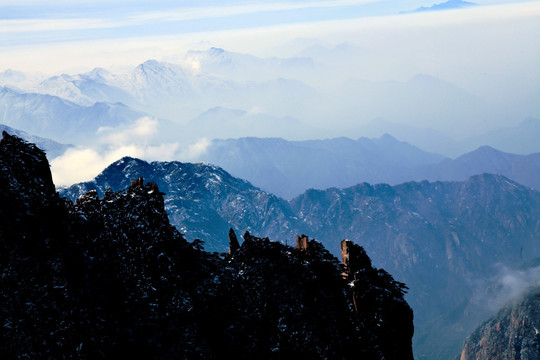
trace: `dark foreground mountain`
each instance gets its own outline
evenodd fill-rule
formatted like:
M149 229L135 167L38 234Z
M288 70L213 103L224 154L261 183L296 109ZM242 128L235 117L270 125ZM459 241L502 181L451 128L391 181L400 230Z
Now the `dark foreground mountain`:
M475 330L468 338L461 353L460 360L480 360L497 359L520 360L540 360L540 286L529 288L520 298L515 299L502 308L498 313Z
M540 225L540 193L501 176L485 174L471 177L461 182L411 182L395 186L360 184L344 189L310 190L288 202L255 188L248 183L234 178L213 165L147 162L125 158L110 166L92 182L75 185L61 192L75 198L94 188L102 195L108 186L118 191L129 186L129 180L141 175L153 180L153 174L159 174L158 185L165 194L165 205L173 223L192 240L194 234L206 241L205 248L227 250L225 241L228 228L248 229L253 233L287 242L297 233L311 234L337 255L341 237L353 239L364 246L373 259L375 266L385 268L411 288L407 299L416 312L415 353L417 357L431 359L450 359L459 351L465 338L477 325L490 316L505 298L505 291L487 295L483 290L499 278L504 267L514 268L540 255L537 236ZM486 298L499 305L486 306ZM220 228L200 225L221 223ZM175 169L168 174L165 169Z
M200 241L189 242L169 223L162 195L157 185L139 178L121 192L106 191L101 199L95 191L90 191L73 203L57 195L44 153L35 146L4 133L0 145L0 351L5 358L95 358L268 359L313 358L412 359L412 311L404 300L405 285L394 280L386 271L374 269L363 248L348 241L341 242L343 265L319 243L304 236L297 238L296 249L245 233L241 246L233 230L229 232L230 253L208 253L202 250Z

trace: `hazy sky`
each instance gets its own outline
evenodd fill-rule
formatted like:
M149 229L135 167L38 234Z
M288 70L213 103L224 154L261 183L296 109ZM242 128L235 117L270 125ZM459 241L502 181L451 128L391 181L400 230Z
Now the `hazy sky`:
M523 2L488 0L475 1L479 6L466 11L408 15L398 15L422 6L428 7L441 1L382 0L256 1L153 1L123 0L111 2L103 0L84 1L59 1L21 0L16 2L0 0L0 70L9 68L28 71L70 71L124 64L134 65L149 58L161 59L176 56L191 48L218 45L234 50L267 55L271 55L276 46L299 37L316 37L338 42L346 41L359 42L365 46L384 45L404 27L408 32L414 27L419 33L409 33L409 39L399 39L401 45L417 45L419 41L431 41L433 36L442 36L439 41L446 42L450 53L459 37L475 39L483 31L489 46L492 36L505 35L494 33L493 25L504 27L508 21L533 18L537 23L540 12L540 1ZM522 33L523 39L515 38L516 46L522 49L524 40L529 41L538 56L538 34ZM457 30L456 38L448 38L449 34L437 34L450 26ZM459 31L461 24L474 32L466 34ZM485 26L487 22L492 25L482 30L471 25ZM501 46L505 46L508 39L500 38Z

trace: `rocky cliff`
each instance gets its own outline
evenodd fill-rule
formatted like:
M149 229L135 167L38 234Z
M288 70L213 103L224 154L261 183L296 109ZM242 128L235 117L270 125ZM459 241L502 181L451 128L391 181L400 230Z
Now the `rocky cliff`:
M535 360L540 359L540 287L536 286L528 289L525 293L502 308L498 313L475 330L466 341L460 356L459 360L482 360L495 359L518 360Z
M302 235L301 246L294 248L246 233L241 245L233 230L229 231L231 247L229 253L208 253L202 250L201 241L188 242L170 223L165 211L163 195L156 183L136 178L121 191L106 190L101 196L95 191L89 191L74 203L57 195L44 153L34 146L4 132L0 145L0 324L0 352L7 358L161 358L214 359L231 358L250 359L315 358L412 359L412 311L403 298L406 287L384 271L375 269L361 247L346 241L350 254L347 269L319 243Z

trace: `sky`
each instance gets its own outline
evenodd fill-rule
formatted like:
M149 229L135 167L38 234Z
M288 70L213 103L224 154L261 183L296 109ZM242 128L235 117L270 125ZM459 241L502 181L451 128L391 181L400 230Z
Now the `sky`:
M103 0L91 1L79 0L69 1L57 0L50 1L28 0L12 1L0 0L0 69L53 72L82 70L99 66L104 67L127 64L132 65L150 58L159 59L176 56L190 48L203 47L210 43L236 50L270 56L279 44L301 37L320 37L330 41L348 37L358 40L367 33L373 34L373 42L383 43L385 32L401 27L430 31L429 27L441 28L448 24L494 22L504 22L515 17L530 18L538 15L540 6L538 1L519 2L495 0L481 0L474 2L482 7L457 15L430 14L418 16L402 14L418 8L431 6L438 1L384 0L331 0L308 1L303 0L263 1L153 1L123 0L111 2ZM429 41L429 33L422 36Z
M464 9L415 13L415 9L432 6L445 0L319 0L231 1L99 0L24 0L14 1L0 0L0 73L7 69L52 74L85 72L99 66L116 71L127 70L149 59L176 62L192 49L205 50L212 46L263 57L277 56L284 57L294 56L310 43L318 42L330 47L346 43L358 48L362 55L344 70L356 69L355 77L371 81L408 81L419 73L433 76L456 85L493 103L516 105L524 98L529 104L540 96L540 1L470 0L477 5ZM179 144L147 144L143 147L133 147L133 138L140 143L152 135L156 125L153 120L144 118L128 129L119 130L115 135L101 134L100 148L75 149L52 163L56 181L65 184L93 177L108 164L124 155L165 160L173 159ZM194 152L204 139L198 139L187 152ZM90 164L79 169L74 171L73 164ZM512 120L516 123L524 120L521 116ZM80 178L72 178L73 174L83 174Z

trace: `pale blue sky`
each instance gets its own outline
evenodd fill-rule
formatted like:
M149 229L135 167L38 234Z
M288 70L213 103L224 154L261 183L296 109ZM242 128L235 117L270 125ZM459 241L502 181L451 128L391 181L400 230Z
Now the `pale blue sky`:
M443 1L409 0L327 0L309 1L299 0L261 1L151 1L143 0L98 1L58 0L54 1L28 0L11 1L0 0L0 72L10 67L17 70L50 72L83 70L99 66L134 65L149 58L166 59L177 57L198 44L204 44L224 47L230 50L253 53L260 56L273 55L271 49L296 38L315 37L330 43L365 41L367 35L370 43L361 46L386 47L405 47L439 35L442 42L454 43L452 26L459 30L465 22L470 29L472 38L479 35L475 31L500 22L502 26L507 26L506 19L520 23L522 16L527 21L538 22L540 1L517 2L498 0L477 0L477 9L420 16L398 14L424 6L428 7ZM386 43L390 38L403 36L403 29L418 29L410 38L412 44L402 41L396 44ZM536 41L528 39L532 34L523 34L523 38L512 39L518 46L536 46ZM513 38L522 34L514 33L504 35ZM501 35L492 29L493 36Z
M11 1L0 1L0 45L4 46L69 41L120 38L142 36L156 36L260 27L318 21L347 19L372 16L393 15L412 10L422 6L431 6L435 2L422 0L414 1L378 0L258 1L167 1L163 0L151 1L127 0L113 1L51 1L21 0L15 3ZM482 6L497 3L512 3L511 1L489 0L475 1Z

